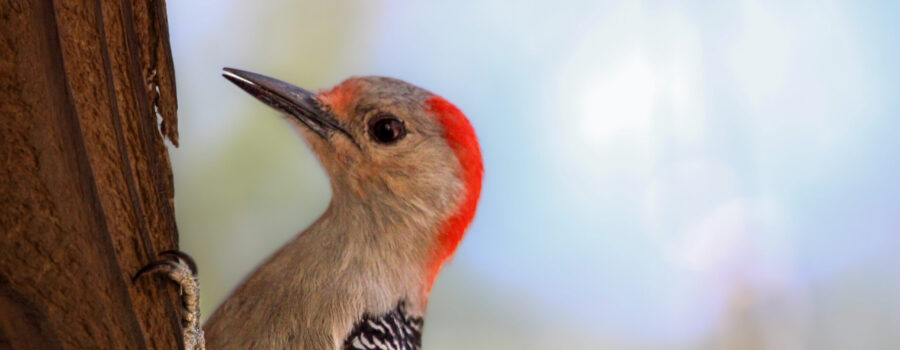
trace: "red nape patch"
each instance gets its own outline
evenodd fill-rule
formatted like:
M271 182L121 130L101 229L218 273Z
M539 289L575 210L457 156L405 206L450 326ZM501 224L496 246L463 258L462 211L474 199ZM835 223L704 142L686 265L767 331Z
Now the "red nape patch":
M483 174L483 163L478 141L473 128L468 120L458 108L441 97L433 96L427 102L431 114L437 118L444 128L445 138L453 150L462 168L462 175L465 191L457 209L442 225L438 238L438 245L436 254L430 264L430 275L427 288L430 289L441 267L455 251L469 225L474 217L481 191Z

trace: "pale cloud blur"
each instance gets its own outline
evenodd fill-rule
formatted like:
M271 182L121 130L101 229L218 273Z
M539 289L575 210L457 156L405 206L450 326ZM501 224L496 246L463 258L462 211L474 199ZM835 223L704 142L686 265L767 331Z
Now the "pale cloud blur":
M409 2L168 2L179 92L182 148L173 151L178 216L183 248L197 257L202 269L203 309L207 315L234 285L273 249L314 220L328 202L327 180L306 147L277 115L219 78L221 66L233 66L271 75L313 89L328 87L351 75L376 74L402 78L445 96L469 115L479 135L486 163L485 189L477 218L457 256L435 284L424 340L427 349L849 349L892 349L900 346L900 259L896 256L900 183L899 103L893 96L898 89L900 52L894 21L900 5L892 2L785 2L781 1L681 2L628 1L528 3L503 1Z

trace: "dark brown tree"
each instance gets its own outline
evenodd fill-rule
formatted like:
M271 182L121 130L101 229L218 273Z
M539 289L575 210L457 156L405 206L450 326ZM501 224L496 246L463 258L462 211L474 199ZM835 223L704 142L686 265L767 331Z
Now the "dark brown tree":
M177 233L174 219L172 176L164 137L177 145L175 85L164 0L0 0L0 211L0 349L174 349L180 346L177 290L162 278L144 278L132 284L130 277L163 250L177 248Z

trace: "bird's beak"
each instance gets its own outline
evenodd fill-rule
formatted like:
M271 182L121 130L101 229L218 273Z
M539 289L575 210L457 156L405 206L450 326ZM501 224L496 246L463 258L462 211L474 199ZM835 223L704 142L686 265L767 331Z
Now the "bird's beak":
M347 133L333 116L323 108L323 106L314 93L279 80L258 74L231 68L224 68L223 76L250 94L269 106L296 118L314 132L323 138L327 140L333 131L338 131L346 135Z

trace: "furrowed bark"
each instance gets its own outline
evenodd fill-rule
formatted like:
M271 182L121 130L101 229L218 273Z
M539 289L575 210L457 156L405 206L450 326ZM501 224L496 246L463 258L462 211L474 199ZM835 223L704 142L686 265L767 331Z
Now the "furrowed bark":
M177 145L177 131L174 69L170 53L164 0L101 1L97 0L0 0L0 162L0 339L0 349L175 349L181 346L177 289L162 278L147 277L132 284L130 277L164 250L177 248L177 232L174 219L172 174L164 138Z

